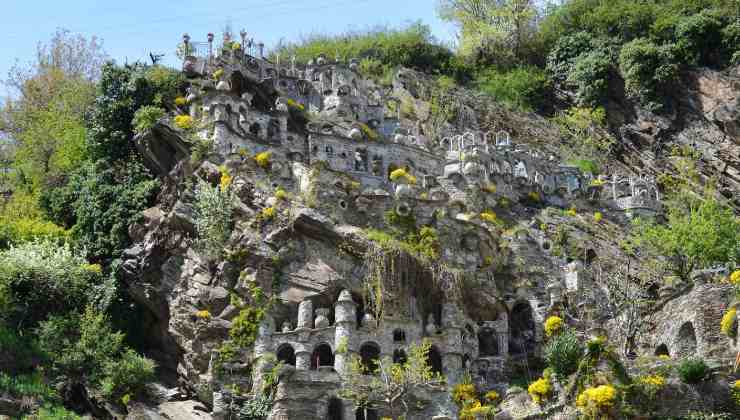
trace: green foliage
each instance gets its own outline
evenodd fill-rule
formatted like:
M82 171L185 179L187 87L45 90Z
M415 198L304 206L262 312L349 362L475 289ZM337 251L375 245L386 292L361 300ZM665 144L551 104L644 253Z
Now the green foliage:
M601 129L605 123L605 112L604 108L574 107L557 115L553 120L561 128L561 133L565 138L561 150L562 158L585 172L596 174L600 173L600 166L605 163L610 154L614 140Z
M56 376L72 383L80 383L100 391L102 395L116 402L124 394L134 395L142 389L143 385L153 377L155 366L153 362L138 355L123 344L124 335L112 329L108 317L88 306L82 315L53 316L41 323L37 332L40 349L45 352L50 361L50 371Z
M0 317L11 325L28 328L45 319L50 314L67 312L81 309L89 299L92 286L101 282L101 272L91 269L86 260L68 246L59 246L55 243L35 241L18 245L0 253L0 294L0 303L4 303Z
M569 329L552 338L546 347L545 352L545 358L548 365L559 378L564 378L573 373L578 369L578 365L584 351L574 331Z
M675 36L677 48L684 61L690 64L697 65L697 64L710 65L721 61L720 57L722 52L721 46L723 37L722 30L724 25L720 17L716 15L716 11L712 10L704 10L704 11L685 17L678 22L675 28Z
M238 417L239 420L265 420L269 415L272 409L273 401L269 396L259 395L246 401L239 410Z
M683 382L690 384L696 384L706 379L709 373L709 369L702 359L688 359L681 362L677 367L678 375Z
M40 408L36 414L29 416L24 417L23 420L82 420L82 418L75 413L61 406L46 405Z
M161 108L157 106L148 105L140 108L135 112L133 119L134 133L141 133L151 128L162 118L166 115L165 111Z
M503 72L493 69L488 70L480 75L476 80L477 85L480 90L512 108L524 111L531 111L540 108L544 100L549 84L548 79L543 71L535 67L520 67L512 70Z
M235 203L235 198L229 184L224 188L217 186L213 186L199 179L195 188L194 215L195 225L198 238L198 245L206 255L212 258L218 257L223 251L223 244L230 236L233 224L231 216Z
M31 241L35 239L47 240L52 242L61 243L69 238L69 232L63 228L51 222L38 218L20 218L4 217L0 214L0 249L6 248L12 244L18 244Z
M651 109L659 109L663 102L660 97L668 89L678 76L678 67L674 52L674 47L670 45L658 45L646 38L638 38L623 46L619 58L620 69L625 81L625 88L628 96L637 99L644 105Z
M326 55L329 60L333 60L336 55L344 61L352 58L369 59L361 67L362 71L373 76L381 76L387 73L388 69L398 66L402 66L426 72L454 75L460 67L451 51L447 48L436 43L429 27L420 23L414 23L400 29L393 29L386 27L379 27L371 30L350 32L336 36L312 34L299 42L279 46L273 55L278 54L282 57L290 57L294 55L299 63L306 63L322 54Z
M608 86L609 73L612 67L613 57L607 51L599 49L578 56L574 63L573 70L569 73L567 81L576 88L576 98L579 105L596 105L601 103L607 92Z
M740 260L740 221L731 209L712 199L703 200L681 195L667 202L667 224L663 225L643 220L635 221L635 229L632 239L637 246L643 247L654 255L670 256L674 273L687 280L690 272L695 269L706 268L719 264L724 264Z
M172 106L185 80L181 72L159 66L146 66L138 63L133 65L118 66L110 62L103 67L101 79L98 85L98 93L90 116L88 144L93 159L104 159L110 162L129 158L130 155L137 155L132 139L134 134L134 126L133 121L136 111L143 106L152 105L160 107Z
M0 371L0 394L3 394L18 398L28 397L38 401L51 401L58 398L56 390L46 382L45 378L38 372L31 374L25 374L10 376Z

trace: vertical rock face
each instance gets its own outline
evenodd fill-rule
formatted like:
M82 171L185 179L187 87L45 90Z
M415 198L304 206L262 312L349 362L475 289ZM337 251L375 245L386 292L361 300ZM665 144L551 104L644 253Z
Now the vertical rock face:
M581 306L589 290L602 287L589 274L619 268L627 259L619 245L625 237L630 214L657 215L662 208L653 177L614 173L598 179L555 161L543 143L556 143L558 133L542 119L499 111L502 119L518 136L503 130L486 130L489 121L475 113L478 98L463 102L458 120L434 125L426 77L404 70L395 77L393 90L386 92L345 65L318 59L304 69L284 69L257 57L232 52L216 57L189 57L188 66L200 71L190 74L190 114L198 116L201 131L186 133L163 122L138 142L152 169L167 179L159 202L131 232L136 243L125 254L122 275L136 301L148 310L151 345L163 366L177 373L183 389L205 402L215 418L225 418L269 395L269 419L352 419L357 405L342 392L353 359L405 361L412 346L426 340L431 345L427 361L432 370L446 376L450 385L469 377L481 392L495 390L503 396L515 376L529 375L530 364L543 356L543 321L554 313L587 325L590 314ZM713 328L723 311L728 288L706 285L665 303L654 318L655 336L641 345L645 353L664 343L671 354L728 356ZM715 118L690 122L676 138L689 135L689 126L706 127L704 155L720 159L711 165L729 175L737 171L737 148L725 147L736 127L732 77L707 73L695 79L696 91L685 105ZM456 418L458 412L448 392L421 387L414 393L408 419ZM637 141L657 141L661 121L634 120L624 136ZM195 138L213 146L204 157L189 156ZM413 120L385 106L404 102L415 109ZM380 404L371 415L396 415ZM654 157L637 153L632 157L653 163ZM596 211L604 213L604 221L592 221ZM727 188L736 188L737 179L729 178ZM224 207L227 221L218 225Z

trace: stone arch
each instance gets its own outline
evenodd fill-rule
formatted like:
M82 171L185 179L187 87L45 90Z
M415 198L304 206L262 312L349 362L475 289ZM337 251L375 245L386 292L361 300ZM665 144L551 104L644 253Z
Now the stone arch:
M319 367L332 366L334 365L334 356L330 345L326 343L323 343L316 346L313 351L311 357L311 370L317 370Z
M406 334L404 330L399 328L393 331L393 341L397 343L405 342L406 340Z
M678 336L676 342L677 346L676 353L683 357L691 355L695 353L697 348L697 341L694 327L690 320L682 324L678 332Z
M355 420L378 420L378 414L376 410L371 408L365 407L358 407L355 413Z
M401 349L395 349L393 355L393 362L395 363L402 364L406 363L407 359L407 356L405 350Z
M285 363L283 364L289 365L296 366L296 358L294 348L289 343L285 343L280 345L277 352L277 361Z
M482 357L491 356L495 356L499 355L498 335L494 329L485 327L480 329L477 334L479 346L479 355Z
M329 401L327 413L327 420L343 420L343 406L342 401L335 397L332 397Z
M249 126L249 132L254 136L259 138L261 135L262 127L257 121Z
M666 356L670 356L670 354L667 345L663 343L661 343L661 344L657 346L655 351L654 354L656 356L660 356L664 355Z
M510 353L515 354L525 354L530 352L534 349L535 339L535 324L531 305L525 301L520 301L514 305L509 316L510 333L509 344Z
M381 350L379 345L374 342L364 342L360 347L359 351L363 368L363 374L373 374L377 368L379 363Z
M431 368L432 372L441 374L443 370L442 357L440 352L437 347L433 345L430 349L427 358L427 362Z
M240 72L235 71L231 73L229 82L230 80L231 93L236 94L234 95L240 96L245 90L245 86L244 78Z

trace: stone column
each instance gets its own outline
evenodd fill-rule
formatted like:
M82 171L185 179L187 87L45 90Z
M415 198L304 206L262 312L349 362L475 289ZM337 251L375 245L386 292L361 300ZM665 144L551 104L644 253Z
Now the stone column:
M349 349L349 344L351 336L356 324L356 305L353 300L349 291L345 289L340 294L335 309L335 340L334 347L335 351L334 364L335 370L341 375L345 373L346 368L350 354ZM336 351L344 346L346 351L342 352Z
M297 329L313 329L313 305L312 301L308 300L303 300L299 305L298 312L298 316Z
M274 319L270 316L266 315L260 324L254 346L254 353L255 357L260 357L269 351L271 347L271 336L275 329Z
M296 370L310 370L311 362L310 364L311 351L306 345L305 343L301 343L295 347L296 365Z

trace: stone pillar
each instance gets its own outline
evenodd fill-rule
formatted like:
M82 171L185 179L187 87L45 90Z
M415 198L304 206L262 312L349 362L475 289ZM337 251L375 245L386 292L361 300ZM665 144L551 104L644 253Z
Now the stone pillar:
M297 329L313 329L313 305L312 301L308 300L304 300L299 304L298 313L298 318Z
M295 348L296 364L296 370L310 370L311 363L310 362L311 353L311 349L308 348L305 343L301 343Z
M335 351L334 364L335 370L341 375L345 373L349 357L349 344L352 333L356 325L356 305L351 296L350 292L345 289L340 294L335 309L335 340L334 347ZM341 347L345 347L346 351L342 352L336 350L342 350Z
M271 347L271 336L274 331L275 333L275 324L274 320L270 315L266 315L260 324L254 346L254 354L257 358L268 352Z

